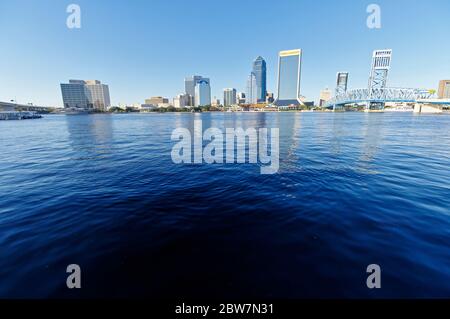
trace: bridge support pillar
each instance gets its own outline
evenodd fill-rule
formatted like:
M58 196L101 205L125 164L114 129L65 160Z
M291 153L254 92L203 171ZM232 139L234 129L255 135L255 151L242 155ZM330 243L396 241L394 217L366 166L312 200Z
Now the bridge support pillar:
M442 113L443 111L443 110L442 106L430 104L428 103L416 103L414 107L414 113Z
M372 102L368 101L370 102L366 102L365 107L365 112L376 111L383 111L385 107L385 103L383 102Z
M341 112L345 110L344 106L342 105L333 105L333 112Z

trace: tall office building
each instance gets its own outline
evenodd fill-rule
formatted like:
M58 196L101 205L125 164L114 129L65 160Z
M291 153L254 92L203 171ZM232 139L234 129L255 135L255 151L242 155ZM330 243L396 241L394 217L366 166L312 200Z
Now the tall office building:
M176 108L181 108L188 107L190 103L191 99L190 95L186 94L181 94L173 98L173 106Z
M450 80L441 80L439 83L438 95L439 99L449 99L450 97Z
M236 94L236 89L232 88L228 88L224 89L224 106L227 106L236 105L236 98L237 92Z
M254 60L253 65L253 73L255 74L256 80L256 94L257 102L265 102L266 99L267 87L266 62L261 56L259 56Z
M189 95L191 97L188 106L197 106L202 104L204 105L210 105L211 101L211 98L209 97L208 102L209 100L208 104L203 104L205 102L202 102L196 101L196 94L197 88L196 88L199 83L206 84L201 81L203 80L207 82L209 87L209 82L210 82L209 78L205 78L201 76L196 75L189 77L185 77L185 93ZM210 95L210 91L209 94Z
M254 74L252 71L248 77L247 82L246 102L248 104L257 104L257 84L255 72Z
M319 106L322 106L328 101L332 98L332 91L327 88L320 92L319 102Z
M202 78L196 82L195 87L195 99L194 97L195 106L204 106L211 105L211 95L210 80L207 78Z
M64 83L60 85L62 94L63 103L65 108L76 108L105 111L111 104L110 100L109 87L97 80L69 80L69 83Z
M293 105L296 106L303 105L303 103L300 99L300 89L301 71L302 49L297 49L295 50L281 51L279 54L278 75L277 88L277 98L274 104L280 107L285 107Z

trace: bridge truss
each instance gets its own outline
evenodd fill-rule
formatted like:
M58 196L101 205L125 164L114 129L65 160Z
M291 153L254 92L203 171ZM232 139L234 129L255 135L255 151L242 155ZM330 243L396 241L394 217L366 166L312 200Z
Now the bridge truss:
M383 104L387 102L402 103L414 103L418 100L426 100L433 97L433 92L423 89L401 88L373 88L371 89L358 89L350 90L342 94L336 96L327 102L325 106L329 108L331 107L336 108L336 106L342 106L354 104L365 104L368 109L371 104Z

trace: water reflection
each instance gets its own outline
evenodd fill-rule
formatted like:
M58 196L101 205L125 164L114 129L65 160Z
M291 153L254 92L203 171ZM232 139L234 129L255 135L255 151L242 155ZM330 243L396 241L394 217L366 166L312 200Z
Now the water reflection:
M94 158L101 158L106 156L112 152L114 140L113 131L113 117L110 115L66 115L65 120L69 136L69 143L74 153L75 158L86 160Z

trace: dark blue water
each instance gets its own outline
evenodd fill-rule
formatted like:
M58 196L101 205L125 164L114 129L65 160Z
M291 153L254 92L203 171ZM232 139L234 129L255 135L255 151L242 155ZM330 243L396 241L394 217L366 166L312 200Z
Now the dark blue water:
M376 114L348 113L343 114L295 113L96 115L88 116L47 116L42 120L0 121L0 297L180 297L288 298L311 297L450 297L450 115ZM203 127L280 127L280 169L277 175L261 175L258 166L253 164L201 165L177 165L172 163L170 134L175 127L192 128L194 119L203 119ZM75 263L82 267L82 289L74 291L66 288L66 266ZM382 289L370 291L366 286L366 266L376 263L382 267Z

